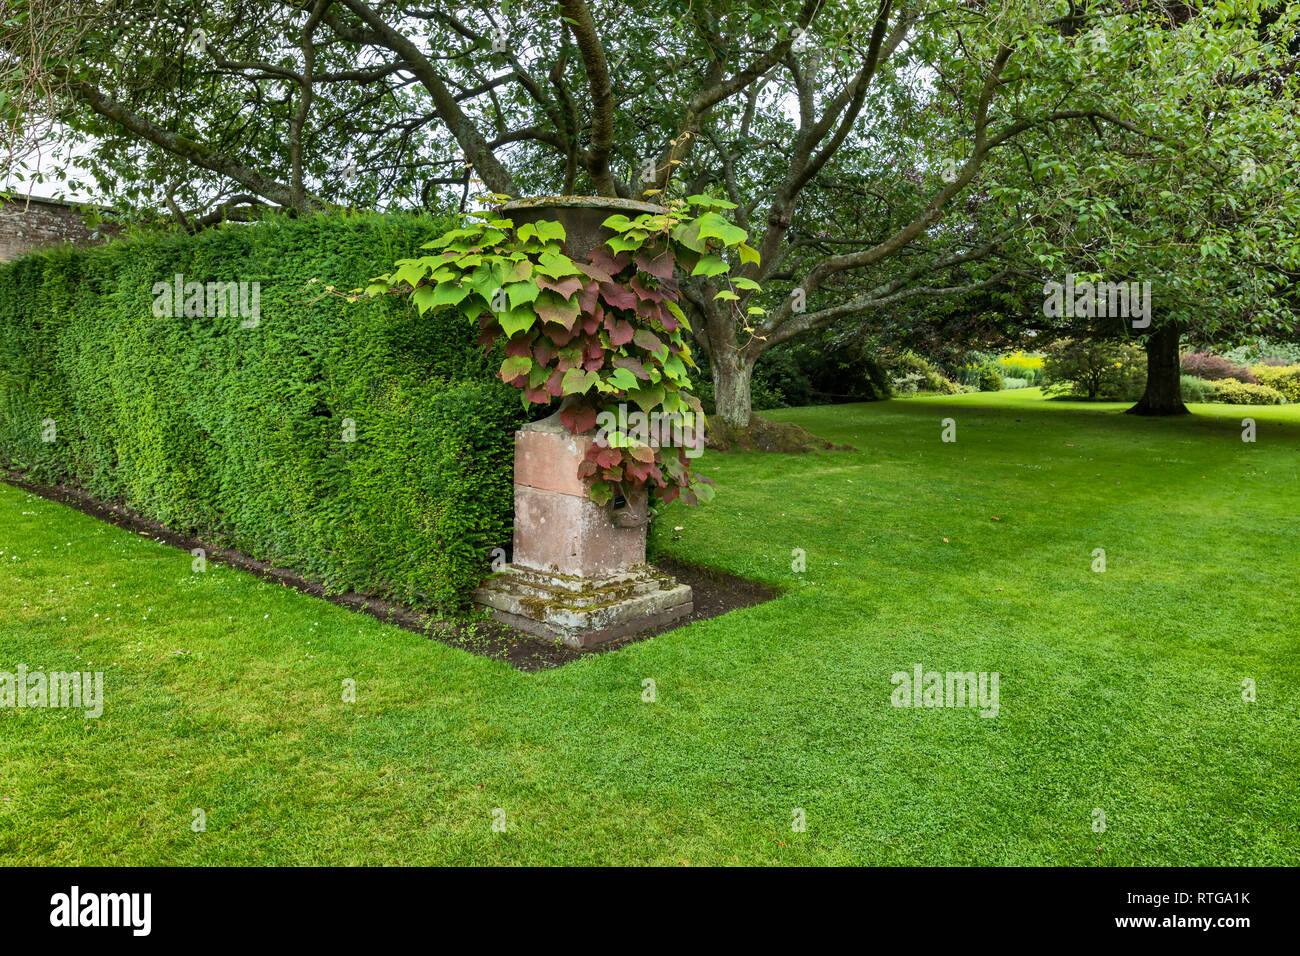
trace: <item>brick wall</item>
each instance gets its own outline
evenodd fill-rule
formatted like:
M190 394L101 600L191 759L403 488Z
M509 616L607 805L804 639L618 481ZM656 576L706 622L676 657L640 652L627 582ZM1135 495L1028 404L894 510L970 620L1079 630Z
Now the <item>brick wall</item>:
M94 237L83 221L83 214L78 208L56 201L32 198L15 197L7 199L0 197L0 262L10 261L32 250L63 241L69 241L78 246L89 245L101 240ZM109 223L100 223L100 230L106 234L114 231Z

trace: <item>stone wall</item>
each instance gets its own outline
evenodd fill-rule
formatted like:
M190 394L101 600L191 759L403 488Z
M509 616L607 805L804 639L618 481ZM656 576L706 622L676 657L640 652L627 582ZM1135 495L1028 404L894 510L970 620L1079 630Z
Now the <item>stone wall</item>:
M78 207L58 201L14 196L10 198L0 198L0 262L6 262L39 248L68 240L77 246L90 245L103 240L93 235L84 223L84 214ZM100 233L109 234L115 231L109 223L100 223Z

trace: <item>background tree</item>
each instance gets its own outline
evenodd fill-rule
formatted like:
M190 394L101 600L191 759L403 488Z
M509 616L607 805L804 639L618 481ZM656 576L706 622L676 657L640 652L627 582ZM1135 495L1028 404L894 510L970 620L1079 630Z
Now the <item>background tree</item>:
M813 0L640 0L521 0L509 6L461 3L426 6L402 0L118 0L86 8L73 0L10 0L15 14L0 21L0 75L27 115L52 123L90 150L89 166L114 199L165 206L192 227L265 203L308 213L331 202L388 207L461 201L478 186L506 194L585 193L646 199L700 192L726 197L757 248L733 269L740 310L715 298L723 286L706 274L684 283L696 340L711 360L719 416L737 427L749 424L749 376L764 349L841 320L993 288L1025 268L1054 267L1052 216L1069 208L1067 194L1044 204L1041 192L1070 168L1054 146L1071 129L1090 131L1107 151L1175 140L1208 90L1188 67L1199 54L1219 56L1259 19L1257 3L1233 3L1238 19L1208 16L1198 31L1169 31L1163 5L1026 0L1016 4L879 0L866 6ZM1084 36L1105 22L1122 55L1101 56ZM1257 70L1276 49L1259 40L1248 54ZM1169 118L1151 114L1159 100L1181 104ZM1038 222L1037 248L1025 245L1024 223ZM1057 241L1061 264L1072 245Z

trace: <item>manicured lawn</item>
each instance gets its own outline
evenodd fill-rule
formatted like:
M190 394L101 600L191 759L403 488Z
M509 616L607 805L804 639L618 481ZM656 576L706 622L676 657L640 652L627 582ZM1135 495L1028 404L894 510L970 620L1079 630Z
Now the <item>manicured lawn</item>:
M1300 408L1197 406L1190 420L1144 420L1118 414L1120 406L1046 402L1031 390L774 413L860 451L816 456L707 455L698 467L718 480L718 501L702 510L672 506L655 533L661 551L788 587L783 598L546 673L525 674L217 565L192 574L189 556L0 484L0 670L105 670L105 713L96 721L63 711L0 709L0 858L8 863L111 864L497 863L1300 864ZM891 673L924 669L1000 673L999 711L893 708ZM1242 417L1257 420L1258 442L1241 442ZM941 418L956 419L957 442L940 442ZM341 701L344 679L357 681L357 703ZM207 832L191 831L193 809L207 812ZM793 549L806 551L807 571L791 572ZM1094 548L1106 549L1107 571L1092 572ZM794 808L806 811L807 832L791 831ZM654 679L658 700L643 703L643 679ZM506 832L493 832L493 808L505 809ZM1242 701L1244 678L1256 682L1257 702ZM1093 832L1094 808L1105 810L1106 832Z

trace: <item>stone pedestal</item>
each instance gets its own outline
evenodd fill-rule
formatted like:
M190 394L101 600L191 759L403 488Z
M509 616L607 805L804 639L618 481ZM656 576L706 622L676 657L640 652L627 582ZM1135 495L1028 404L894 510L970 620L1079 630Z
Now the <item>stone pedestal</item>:
M668 623L693 612L691 589L645 564L647 493L641 488L628 501L601 506L590 499L586 482L576 476L593 436L571 434L555 416L522 428L515 436L515 517L512 564L486 582L474 593L474 600L505 624L576 647L585 647Z

